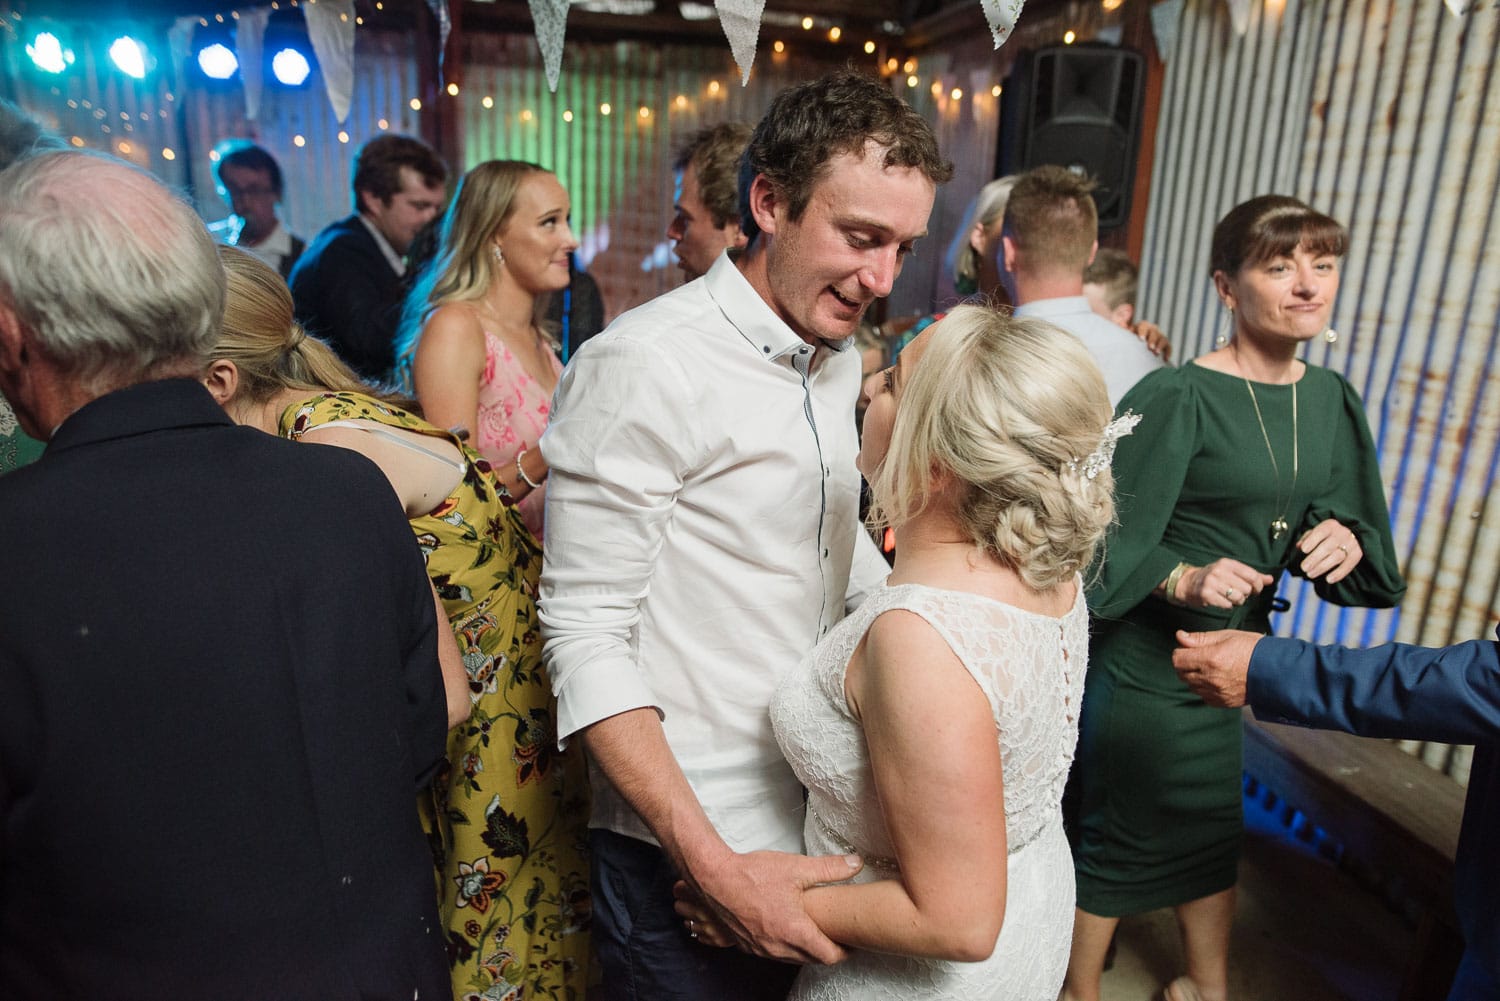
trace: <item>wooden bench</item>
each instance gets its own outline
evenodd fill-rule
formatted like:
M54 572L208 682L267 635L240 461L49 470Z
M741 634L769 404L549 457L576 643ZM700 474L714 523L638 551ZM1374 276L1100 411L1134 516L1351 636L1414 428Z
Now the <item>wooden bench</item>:
M1258 721L1245 710L1244 770L1344 846L1346 854L1381 873L1402 878L1407 894L1423 906L1416 944L1403 977L1399 1001L1444 1001L1462 949L1453 906L1453 865L1466 793L1458 784L1388 741Z

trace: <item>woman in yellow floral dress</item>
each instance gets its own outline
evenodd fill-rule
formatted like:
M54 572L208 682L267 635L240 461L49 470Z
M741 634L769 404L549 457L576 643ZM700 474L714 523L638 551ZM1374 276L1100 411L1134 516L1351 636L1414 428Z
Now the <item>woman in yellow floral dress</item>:
M381 466L404 505L461 655L471 715L450 732L448 765L419 804L434 845L455 997L488 1001L538 998L583 1000L586 988L590 904L586 858L587 784L577 752L558 753L550 689L541 664L536 599L541 550L483 459L449 433L425 422L361 383L325 346L296 327L289 294L279 275L249 255L226 248L222 254L229 280L224 329L208 370L207 384L234 420L297 440L353 447Z

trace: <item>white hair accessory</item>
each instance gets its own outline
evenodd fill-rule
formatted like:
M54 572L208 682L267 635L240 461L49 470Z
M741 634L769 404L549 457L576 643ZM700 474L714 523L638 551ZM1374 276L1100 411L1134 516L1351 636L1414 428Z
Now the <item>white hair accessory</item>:
M1092 481L1102 471L1109 468L1119 439L1130 434L1143 416L1128 410L1105 427L1099 446L1084 459L1082 465L1082 475ZM1077 460L1069 462L1070 468L1077 469Z

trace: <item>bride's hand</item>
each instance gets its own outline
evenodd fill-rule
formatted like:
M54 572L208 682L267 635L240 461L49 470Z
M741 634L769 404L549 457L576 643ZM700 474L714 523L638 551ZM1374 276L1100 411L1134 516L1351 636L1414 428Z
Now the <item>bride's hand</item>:
M689 937L705 945L721 948L729 947L735 944L733 937L727 928L719 922L713 913L685 881L679 879L672 888L675 900L674 907L677 914L684 918L684 927Z

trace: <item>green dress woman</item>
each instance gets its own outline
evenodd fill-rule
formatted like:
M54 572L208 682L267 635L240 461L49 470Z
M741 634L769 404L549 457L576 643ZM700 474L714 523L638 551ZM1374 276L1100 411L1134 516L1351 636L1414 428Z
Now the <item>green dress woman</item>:
M1119 916L1175 906L1182 931L1188 971L1166 988L1169 1001L1222 1001L1227 991L1227 954L1242 826L1240 713L1207 706L1183 684L1171 666L1175 630L1238 628L1267 632L1276 586L1285 572L1308 579L1322 599L1340 605L1390 607L1404 596L1375 449L1358 395L1340 375L1296 359L1297 348L1327 330L1345 242L1343 227L1292 199L1266 195L1234 209L1215 231L1213 269L1218 292L1235 317L1228 345L1178 369L1162 369L1141 380L1118 405L1142 416L1134 435L1121 441L1113 460L1119 518L1088 596L1094 624L1079 743L1068 798L1078 906L1065 998L1097 999L1105 951Z

